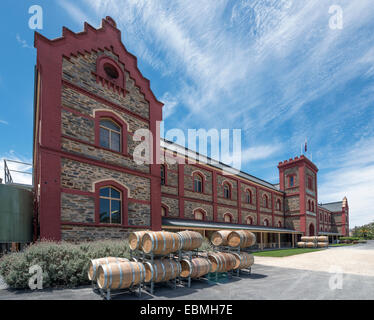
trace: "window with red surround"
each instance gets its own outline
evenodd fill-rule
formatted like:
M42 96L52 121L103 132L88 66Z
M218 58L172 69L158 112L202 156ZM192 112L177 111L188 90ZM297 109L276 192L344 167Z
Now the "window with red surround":
M194 192L203 193L204 191L204 177L199 173L195 172L194 174L193 172L193 190Z
M197 220L205 220L205 212L203 210L199 209L198 209L194 211L194 219Z
M224 222L231 223L232 223L232 217L230 213L225 213L224 218Z
M164 217L168 216L168 208L165 206L161 206L161 216Z
M313 190L314 190L313 187L313 178L309 176L307 178L307 185L308 189Z
M263 206L264 208L268 208L269 206L269 200L267 195L265 195L267 194L263 195Z
M247 204L252 204L252 194L251 190L247 189L245 195L245 199Z
M114 181L109 180L107 181L102 181L95 184L95 223L99 224L118 225L127 225L128 213L128 189L122 185Z
M110 57L105 55L101 55L96 62L96 73L94 73L96 77L96 81L101 84L105 87L123 95L124 97L126 94L126 87L125 76L123 71L118 62Z
M227 182L225 182L223 186L223 197L227 199L231 199L231 185Z
M295 187L295 175L290 175L286 176L288 177L288 187L290 188Z
M95 114L95 145L100 148L125 155L128 155L127 145L127 141L128 131L127 123L122 120L118 115L110 111L96 111Z
M247 224L252 225L253 224L253 220L252 217L248 216L246 219Z

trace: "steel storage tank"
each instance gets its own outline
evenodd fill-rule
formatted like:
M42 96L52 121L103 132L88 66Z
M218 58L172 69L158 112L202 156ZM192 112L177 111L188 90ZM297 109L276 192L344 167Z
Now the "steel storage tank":
M32 240L33 205L33 193L30 188L14 185L0 184L0 243L12 243L10 242L24 243L31 242Z

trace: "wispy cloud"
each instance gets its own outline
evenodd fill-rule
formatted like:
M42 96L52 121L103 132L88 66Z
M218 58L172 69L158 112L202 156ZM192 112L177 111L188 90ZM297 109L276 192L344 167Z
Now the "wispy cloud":
M83 22L87 22L91 24L91 25L95 25L95 19L92 19L90 15L86 12L85 12L77 6L72 1L64 0L58 0L57 2L59 6L63 8L72 18L75 22L81 25Z
M344 196L347 196L351 213L350 218L351 227L374 221L374 213L372 208L374 207L374 199L373 195L374 189L374 138L369 139L364 139L355 144L347 154L343 155L337 155L336 160L335 167L336 168L324 175L319 187L319 201L325 202L329 202L342 200Z
M3 120L0 119L0 124L8 125L9 123L7 121Z
M16 39L19 44L24 48L27 48L32 49L33 47L28 44L26 40L22 39L19 34L16 34Z

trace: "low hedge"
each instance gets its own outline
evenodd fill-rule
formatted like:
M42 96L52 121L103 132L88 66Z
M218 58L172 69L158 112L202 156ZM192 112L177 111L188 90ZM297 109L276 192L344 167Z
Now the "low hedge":
M4 255L0 260L0 274L10 288L21 289L28 288L28 282L32 274L29 274L29 268L34 265L39 265L43 271L43 288L52 287L75 287L81 285L89 284L87 273L90 260L108 256L113 256L130 258L130 250L127 241L119 240L103 240L98 241L75 244L64 242L58 242L43 241L33 244L26 248L21 252L12 253Z

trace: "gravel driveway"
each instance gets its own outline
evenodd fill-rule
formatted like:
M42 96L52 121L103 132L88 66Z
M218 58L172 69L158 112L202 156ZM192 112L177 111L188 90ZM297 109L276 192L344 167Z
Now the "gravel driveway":
M359 244L351 246L341 247L331 247L325 250L286 257L265 257L255 256L255 263L262 265L303 270L328 272L337 269L346 274L362 275L369 276L374 276L374 241L369 241L365 244Z

